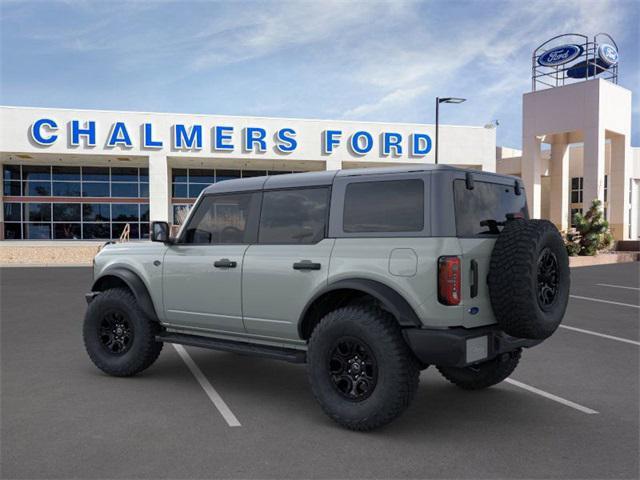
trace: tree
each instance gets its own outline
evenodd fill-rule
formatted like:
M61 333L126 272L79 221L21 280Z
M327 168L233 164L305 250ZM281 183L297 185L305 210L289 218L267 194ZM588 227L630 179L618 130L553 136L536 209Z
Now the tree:
M600 200L596 199L592 203L588 211L584 214L580 213L576 213L573 218L575 226L575 230L566 234L566 245L569 255L594 256L600 251L609 248L613 242L613 238L609 230L609 225L604 216Z

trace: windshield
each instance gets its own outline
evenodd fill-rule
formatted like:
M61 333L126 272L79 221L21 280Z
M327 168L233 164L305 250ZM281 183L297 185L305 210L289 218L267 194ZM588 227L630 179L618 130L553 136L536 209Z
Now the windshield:
M462 237L488 236L499 234L508 216L528 218L525 190L521 188L521 194L516 196L514 186L478 181L474 181L474 189L468 189L464 180L454 180L454 189L457 236Z

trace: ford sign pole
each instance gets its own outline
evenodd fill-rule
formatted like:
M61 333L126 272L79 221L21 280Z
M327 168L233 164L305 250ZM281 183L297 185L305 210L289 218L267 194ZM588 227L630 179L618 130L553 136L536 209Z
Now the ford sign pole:
M449 97L439 98L441 97L436 97L435 134L435 164L438 164L438 157L439 139L438 141L439 133L439 103L452 103L457 104L462 103L467 100L465 98Z

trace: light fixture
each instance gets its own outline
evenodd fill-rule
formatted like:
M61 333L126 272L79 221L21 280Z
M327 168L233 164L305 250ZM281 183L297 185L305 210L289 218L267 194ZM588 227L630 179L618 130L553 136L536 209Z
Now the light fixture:
M438 151L439 143L438 139L439 133L439 107L440 103L444 103L459 104L465 102L466 100L465 98L455 97L436 97L436 114L435 137L435 164L438 164Z

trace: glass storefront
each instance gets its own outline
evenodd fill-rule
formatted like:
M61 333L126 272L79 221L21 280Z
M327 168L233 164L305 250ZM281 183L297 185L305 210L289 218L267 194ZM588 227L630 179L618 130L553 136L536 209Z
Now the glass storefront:
M128 222L131 239L148 238L149 206L148 168L126 167L86 167L19 165L3 165L4 221L4 239L118 239Z

